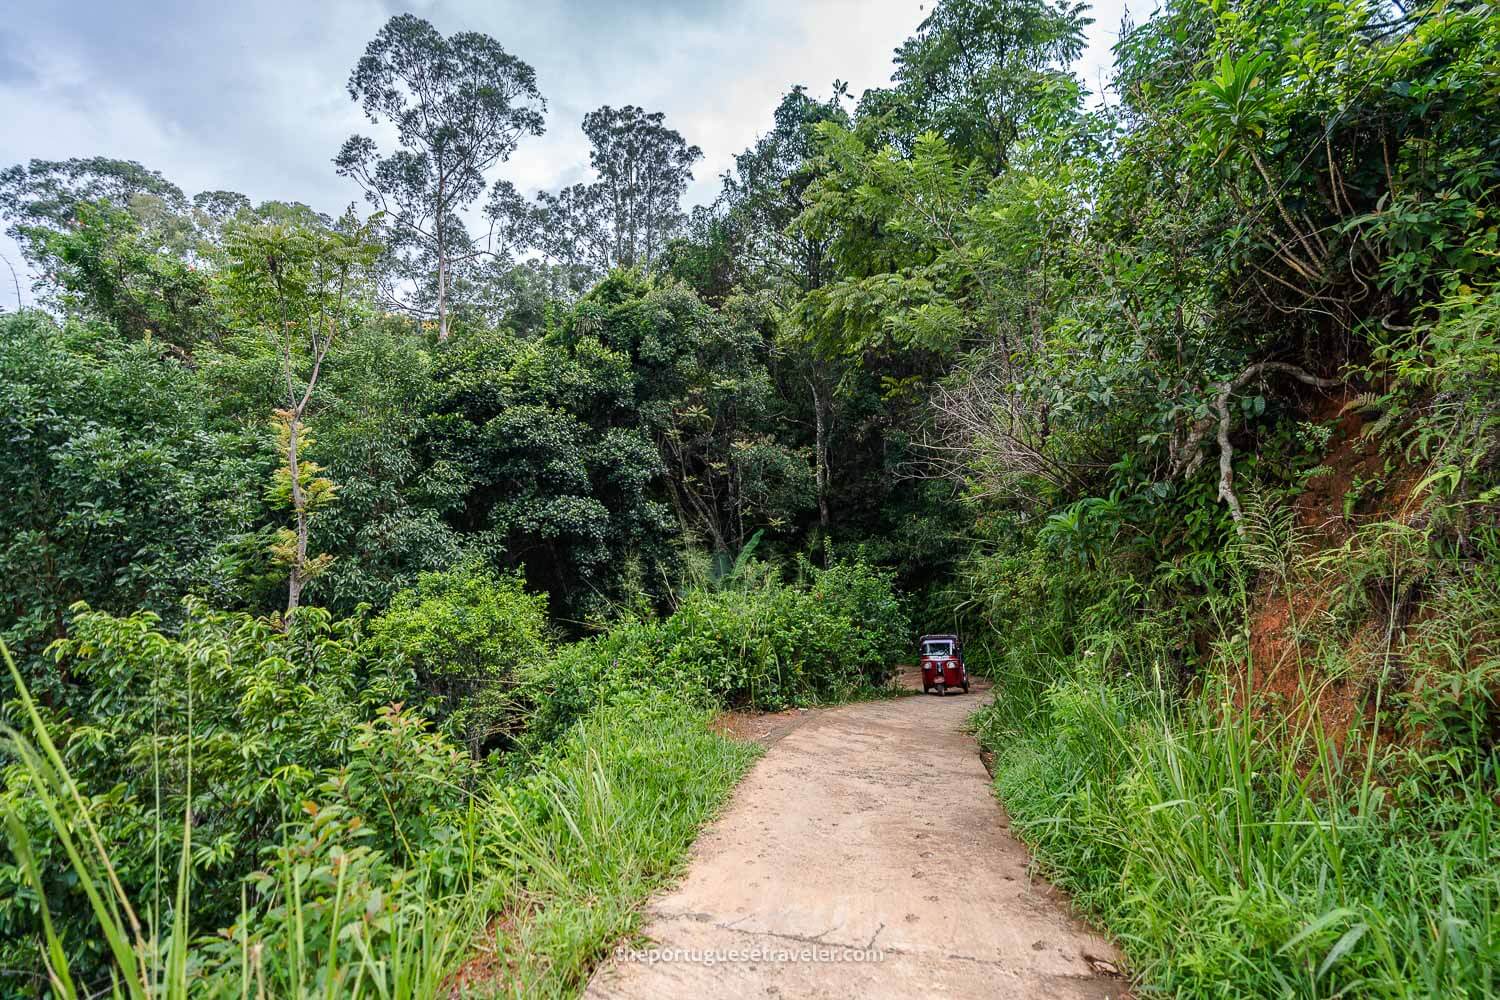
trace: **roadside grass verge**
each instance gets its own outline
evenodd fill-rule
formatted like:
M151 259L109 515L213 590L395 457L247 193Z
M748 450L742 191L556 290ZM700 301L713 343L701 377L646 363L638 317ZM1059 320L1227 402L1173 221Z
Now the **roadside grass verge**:
M499 798L492 819L507 912L514 916L505 932L490 942L507 981L493 984L499 994L529 998L576 996L608 949L637 930L644 902L677 875L700 827L716 813L760 750L708 732L710 713L656 694L614 704L594 713L534 764L532 773L512 784Z
M1496 995L1500 948L1500 807L1481 779L1455 777L1441 759L1417 758L1411 750L1359 750L1356 732L1340 754L1315 722L1295 724L1242 709L1225 691L1210 689L1176 698L1151 682L1149 665L1132 680L1087 666L1041 690L1017 683L1013 700L1002 682L996 702L975 719L982 743L995 754L995 787L1046 873L1123 945L1143 996L1480 997Z

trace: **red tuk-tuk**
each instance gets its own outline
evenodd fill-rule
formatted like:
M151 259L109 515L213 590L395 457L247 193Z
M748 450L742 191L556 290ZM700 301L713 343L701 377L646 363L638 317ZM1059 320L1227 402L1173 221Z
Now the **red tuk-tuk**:
M969 681L963 660L961 643L957 635L949 634L923 635L919 641L919 656L924 694L935 689L939 695L945 695L948 688L959 686L966 694L969 690Z

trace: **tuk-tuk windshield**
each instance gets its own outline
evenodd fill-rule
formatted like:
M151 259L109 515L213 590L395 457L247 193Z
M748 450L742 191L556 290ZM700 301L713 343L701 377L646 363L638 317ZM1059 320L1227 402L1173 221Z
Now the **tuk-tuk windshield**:
M922 643L921 656L926 657L946 657L953 655L953 642L949 640L929 640Z

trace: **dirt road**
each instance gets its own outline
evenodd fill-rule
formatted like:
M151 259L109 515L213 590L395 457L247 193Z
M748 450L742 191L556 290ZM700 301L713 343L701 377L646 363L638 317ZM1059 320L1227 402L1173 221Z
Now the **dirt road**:
M585 993L594 1000L747 997L805 998L1008 997L1115 998L1124 994L1124 981L1100 973L1120 961L1111 946L1073 918L1059 893L1027 875L1028 855L1010 834L972 740L960 727L984 696L919 696L852 705L816 713L776 742L742 783L724 814L698 839L686 879L651 905L644 930L650 943L604 964Z

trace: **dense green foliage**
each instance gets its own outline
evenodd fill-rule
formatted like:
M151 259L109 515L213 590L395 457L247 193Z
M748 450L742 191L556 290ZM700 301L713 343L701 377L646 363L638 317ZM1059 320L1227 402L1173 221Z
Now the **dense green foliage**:
M505 958L505 978L483 970L465 982L471 988L539 995L570 995L611 943L633 930L645 898L670 875L692 838L754 755L751 749L706 732L706 711L653 691L601 705L544 751L491 776L412 715L387 707L366 724L335 716L322 732L346 742L320 751L344 764L318 776L291 765L247 789L272 802L299 782L312 790L259 854L262 864L239 881L211 857L224 838L202 845L196 805L175 835L159 821L115 826L124 816L142 820L138 802L122 788L105 797L79 798L79 773L50 740L44 719L33 714L39 745L15 738L9 782L28 797L7 800L8 839L17 864L5 872L14 889L3 918L19 927L9 948L20 948L33 906L86 896L44 924L52 990L75 996L97 963L112 956L122 996L352 995L439 996L496 911L518 915L482 946ZM209 729L167 743L182 752L213 743L223 764L233 757L229 734ZM192 782L230 777L188 759L176 762L191 779L173 794L194 797ZM154 853L136 857L142 835L158 837ZM61 866L36 850L44 844L67 853ZM223 808L211 787L194 801ZM174 771L153 760L158 785ZM181 933L189 922L205 929L200 938ZM144 635L135 622L111 624Z
M492 820L523 775L542 769L587 795L601 766L618 777L622 761L571 758L560 750L576 727L621 728L617 704L660 690L689 705L771 707L846 696L881 682L909 627L888 575L861 565L777 570L749 557L785 547L811 506L811 474L797 445L773 434L783 407L770 374L776 316L749 296L714 311L676 280L618 272L575 304L555 303L544 330L466 328L449 345L435 345L368 299L354 224L277 206L241 207L183 262L164 241L145 246L134 210L82 204L70 225L38 233L37 252L63 254L61 240L129 241L142 269L108 268L148 304L174 301L156 281L180 271L204 283L214 322L168 326L177 314L115 310L88 284L100 276L59 267L58 312L0 317L5 400L5 638L39 707L33 724L7 678L6 718L33 743L48 733L59 750L55 763L14 746L4 796L17 863L5 866L4 965L17 989L41 990L37 914L47 907L80 987L132 962L195 991L263 980L278 994L339 976L350 990L371 972L361 949L392 957L390 989L431 992L484 921L513 860L505 838L538 836L550 812L510 830ZM647 840L616 857L642 874L608 888L619 907L589 929L565 979L585 971L720 797L743 756L704 735L699 709L661 712L662 728L617 737L681 750L691 769L662 758L662 784L621 787ZM279 612L294 565L294 481L304 494L306 596L292 613ZM93 869L118 933L103 935L79 865ZM362 930L333 947L335 923L363 907ZM80 859L58 833L88 824ZM622 665L603 652L624 644L642 652ZM295 477L287 463L293 425L299 444ZM243 948L270 947L249 970ZM142 928L119 918L132 905Z
M548 625L543 598L526 592L522 581L515 576L498 579L470 566L450 572L422 574L415 589L398 592L387 609L370 623L370 631L383 656L410 669L430 715L447 719L475 756L498 736L519 730L524 724L513 694L521 668L547 657Z
M728 706L773 710L847 697L886 684L890 666L904 650L912 631L904 604L892 591L889 576L858 563L821 570L806 568L812 579L802 586L786 586L774 582L688 594L668 618L621 622L601 637L569 646L529 677L532 736L548 742L596 705L644 688L659 687L691 696L698 691Z
M703 732L709 707L775 709L849 697L879 685L915 630L958 630L999 689L978 730L996 756L997 787L1047 870L1122 944L1143 995L1489 996L1497 964L1495 800L1500 774L1500 304L1500 19L1480 0L1166 1L1144 22L1122 24L1113 77L1097 99L1073 75L1088 11L1061 0L939 0L897 55L890 87L819 98L792 86L708 206L681 210L696 150L656 112L604 106L584 119L595 180L531 199L496 173L546 107L530 66L487 37L393 17L355 68L349 91L398 143L352 138L334 161L381 212L332 220L299 204L184 192L145 166L114 160L35 161L0 172L0 210L41 275L38 309L0 316L0 621L23 685L5 681L5 814L14 863L0 864L0 962L20 990L75 995L135 968L168 991L325 988L433 996L481 925L500 912L498 962L516 992L570 992L744 766L744 753Z

